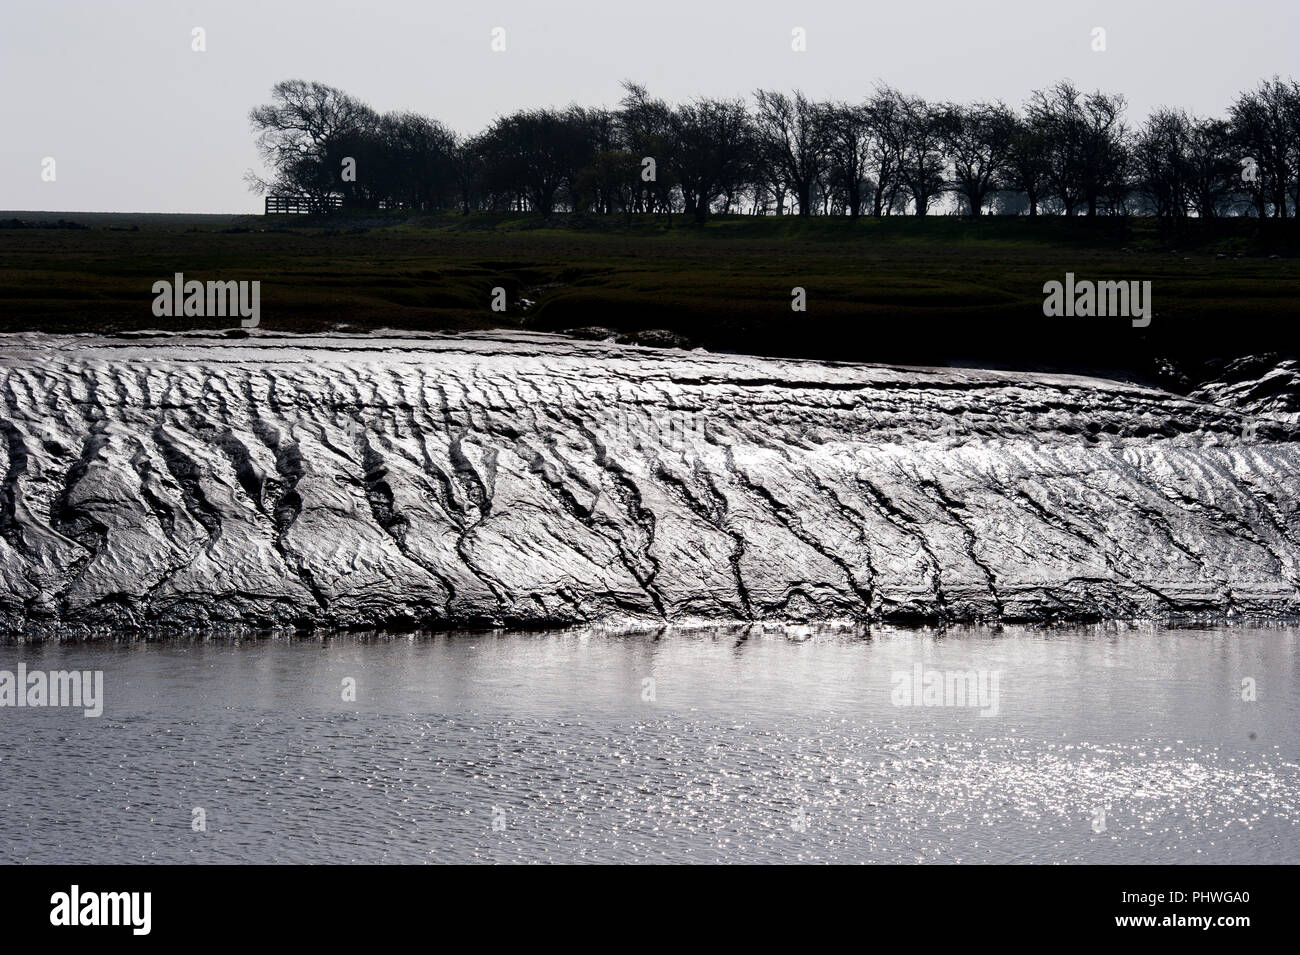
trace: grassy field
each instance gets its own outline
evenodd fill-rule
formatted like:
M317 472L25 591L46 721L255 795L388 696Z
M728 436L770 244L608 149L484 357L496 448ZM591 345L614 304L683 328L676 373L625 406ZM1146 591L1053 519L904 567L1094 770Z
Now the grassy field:
M554 330L596 325L622 330L669 329L709 349L856 360L1146 368L1157 355L1194 361L1266 348L1290 350L1300 306L1300 230L1295 222L1233 220L1162 223L1146 219L893 217L880 219L714 217L704 228L645 216L634 220L492 214L429 216L389 213L311 218L293 217L0 212L0 330L95 331L236 324L232 321L154 318L151 283L182 271L188 279L261 280L264 332L375 328L460 329L505 325ZM1149 329L1135 329L1127 320L1044 318L1042 285L1069 272L1084 280L1151 280L1155 315ZM490 311L491 289L505 287L511 307L505 314ZM791 311L791 289L806 289L807 312Z

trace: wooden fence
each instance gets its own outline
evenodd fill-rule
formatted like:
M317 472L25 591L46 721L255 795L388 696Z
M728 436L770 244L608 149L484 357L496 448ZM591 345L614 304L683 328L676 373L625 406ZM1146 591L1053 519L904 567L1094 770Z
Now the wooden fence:
M328 212L340 208L343 204L342 197L334 196L328 197L322 200L311 199L303 197L268 195L265 199L264 214L315 214Z

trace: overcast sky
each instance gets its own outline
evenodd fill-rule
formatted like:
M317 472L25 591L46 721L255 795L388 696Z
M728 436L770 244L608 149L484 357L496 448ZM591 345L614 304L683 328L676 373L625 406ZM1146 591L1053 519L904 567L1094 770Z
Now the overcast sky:
M643 0L209 0L0 0L0 210L242 212L262 208L242 178L258 161L246 115L281 78L316 80L346 89L378 110L410 109L433 115L462 133L478 130L500 113L531 106L617 103L621 79L634 79L670 101L705 95L746 95L756 88L801 89L815 97L859 100L879 81L935 99L1002 99L1020 105L1030 91L1068 77L1081 86L1125 93L1135 122L1156 105L1180 106L1204 114L1222 114L1234 94L1275 73L1300 79L1300 0L994 0ZM48 155L56 159L56 182L41 181L41 162ZM491 30L505 27L507 51L491 52ZM807 52L791 51L792 28L806 29ZM1091 51L1093 27L1106 29L1106 52ZM206 30L206 53L191 50L193 28Z

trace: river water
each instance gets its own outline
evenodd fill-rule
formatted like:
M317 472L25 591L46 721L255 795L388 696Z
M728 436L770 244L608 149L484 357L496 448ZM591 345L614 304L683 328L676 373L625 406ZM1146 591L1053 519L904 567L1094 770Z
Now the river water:
M1183 629L1105 627L930 631L714 630L625 635L596 632L482 632L389 637L283 638L0 645L0 671L91 670L103 673L103 714L96 718L69 707L0 707L0 860L33 863L463 862L467 861L1300 863L1300 629L1294 627Z

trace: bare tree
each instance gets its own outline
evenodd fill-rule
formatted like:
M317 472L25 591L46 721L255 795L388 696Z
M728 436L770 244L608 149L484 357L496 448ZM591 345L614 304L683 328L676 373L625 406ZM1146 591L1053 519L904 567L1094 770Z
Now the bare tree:
M899 168L899 178L911 196L916 215L926 216L931 201L944 192L948 184L947 175L948 163L943 147L941 110L918 96L906 96L901 99L903 140Z
M459 143L455 134L440 122L416 113L406 112L383 115L380 121L369 174L358 177L361 184L372 183L372 194L389 203L406 208L425 210L444 209L455 205L458 182L456 165Z
M743 100L701 98L672 110L670 122L672 140L669 153L673 174L681 190L685 211L699 223L704 222L715 200L731 191L747 179L754 154L754 131Z
M1050 164L1048 149L1048 132L1039 118L1031 115L1016 118L1003 167L1003 181L1007 187L1024 194L1030 218L1039 215L1039 205L1049 182Z
M478 149L483 160L485 182L490 192L511 197L515 206L526 207L543 215L551 215L563 197L568 197L571 207L584 203L585 199L575 191L579 177L594 159L589 134L587 113L580 110L537 109L517 112L497 119L479 139Z
M1079 90L1068 81L1063 81L1049 90L1033 92L1029 107L1030 122L1043 133L1048 182L1059 200L1066 215L1073 215L1081 201L1083 192L1084 140L1084 127Z
M277 82L272 89L270 103L252 108L248 116L255 132L257 149L273 175L269 181L250 174L249 183L255 191L301 196L314 200L322 200L341 191L340 169L334 159L346 154L340 147L347 141L354 142L377 127L378 117L369 107L342 91L324 84L299 80Z
M825 107L809 100L798 90L792 97L782 93L759 90L755 94L757 109L755 121L761 158L795 195L801 216L812 214L814 190L826 170L828 126Z
M1182 111L1162 109L1152 114L1133 138L1134 184L1139 194L1157 217L1184 217L1189 213L1191 202L1191 168L1189 160L1193 121Z
M1300 203L1300 88L1293 80L1289 85L1275 76L1254 90L1241 94L1229 109L1233 141L1242 153L1241 160L1252 159L1257 173L1254 182L1248 183L1258 215L1262 218L1270 213L1279 219L1286 216L1289 196L1293 207Z
M879 217L893 210L901 183L900 174L906 139L906 114L903 95L888 87L880 87L866 105L871 129L871 139L869 164L875 180L872 198L872 216Z
M665 213L671 226L672 197L677 184L672 173L677 164L670 155L674 138L672 109L664 100L649 97L644 86L627 81L622 84L626 94L620 103L618 118L622 142L631 153L642 160L649 158L654 160L654 178L646 178L638 174L634 207L640 211Z
M1097 91L1086 95L1067 80L1033 94L1020 116L999 102L940 106L882 85L862 104L814 102L803 95L757 90L753 112L739 99L700 98L674 107L629 81L618 108L525 109L500 117L479 135L463 140L438 121L411 111L378 115L365 104L332 86L291 79L274 85L270 101L248 114L268 174L247 176L254 189L359 207L496 209L666 215L680 208L700 223L713 211L783 212L789 196L801 215L841 215L928 214L936 198L950 190L974 216L992 206L1016 211L1127 214L1135 209L1163 216L1214 216L1252 211L1257 216L1290 217L1300 209L1300 84L1275 77L1240 95L1225 120L1198 119L1178 110L1159 109L1133 134L1126 128L1124 97ZM342 170L355 164L359 175L344 177Z
M868 183L872 136L871 114L867 106L842 103L834 103L827 106L825 111L826 149L829 171L829 184L839 195L850 218L856 219L860 216L864 200L864 189Z
M1097 91L1083 98L1083 114L1085 121L1084 135L1083 194L1089 215L1096 215L1102 199L1119 199L1125 191L1129 158L1128 133L1124 121L1126 101L1121 94L1107 94Z
M1230 127L1228 121L1212 119L1193 119L1187 146L1187 168L1189 197L1196 214L1204 219L1226 214L1241 197L1240 167L1232 149Z
M1015 116L1002 103L977 103L969 106L949 105L941 111L938 120L943 149L951 161L953 173L952 186L964 199L972 216L980 216L988 198L1000 185L1000 178L1011 152L1016 125Z
M1123 116L1126 103L1122 96L1096 92L1084 96L1070 81L1062 81L1049 90L1034 92L1029 108L1031 121L1044 130L1046 137L1049 182L1059 198L1067 215L1071 215L1084 206L1090 215L1096 215L1102 198L1122 190L1127 157Z

